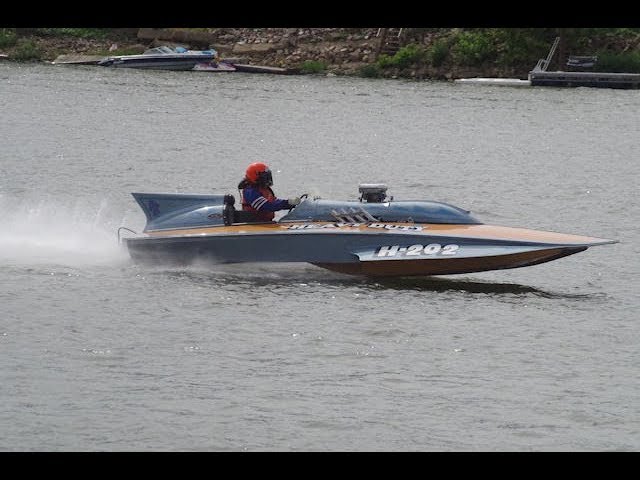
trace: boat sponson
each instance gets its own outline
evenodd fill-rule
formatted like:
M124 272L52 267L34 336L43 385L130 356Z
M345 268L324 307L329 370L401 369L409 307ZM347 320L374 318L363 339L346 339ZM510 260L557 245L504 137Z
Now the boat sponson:
M566 247L527 251L519 253L486 257L455 258L420 260L392 260L351 263L314 263L316 266L337 272L355 275L378 276L412 276L460 274L503 269L509 269L540 264L567 256L586 250L589 247Z

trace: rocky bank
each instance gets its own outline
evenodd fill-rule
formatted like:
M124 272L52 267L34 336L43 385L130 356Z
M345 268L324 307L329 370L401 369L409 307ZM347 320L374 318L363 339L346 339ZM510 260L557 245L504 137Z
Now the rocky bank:
M348 75L360 75L362 68L375 63L381 46L381 36L378 28L233 28L179 29L124 28L109 30L109 35L101 40L72 37L29 35L29 31L20 32L21 38L27 37L35 44L43 60L52 61L60 55L115 55L141 53L150 47L160 45L179 45L194 49L215 48L222 58L233 58L245 63L298 70L306 62L323 62L325 74ZM421 65L407 70L387 69L379 73L386 77L449 80L454 78L480 76L507 77L517 77L526 78L528 71L533 65L501 70L493 66L473 67L446 65L436 68L429 65ZM418 39L419 43L426 46L436 38L436 33L426 33ZM407 37L405 43L417 40ZM11 57L11 52L5 49L4 53Z

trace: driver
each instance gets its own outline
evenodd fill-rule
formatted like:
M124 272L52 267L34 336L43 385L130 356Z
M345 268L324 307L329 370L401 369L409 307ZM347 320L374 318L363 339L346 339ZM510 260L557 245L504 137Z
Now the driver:
M275 215L275 211L293 208L300 203L300 197L295 197L286 199L278 199L271 188L273 184L272 175L268 165L260 162L256 162L249 165L246 170L245 177L238 185L243 210L254 212L258 220L263 221L272 221Z

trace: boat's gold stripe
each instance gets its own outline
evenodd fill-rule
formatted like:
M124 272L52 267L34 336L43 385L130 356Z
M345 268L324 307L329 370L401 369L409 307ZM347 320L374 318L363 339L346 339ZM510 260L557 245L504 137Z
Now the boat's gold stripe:
M147 233L153 237L176 236L187 236L265 234L279 233L289 231L293 233L336 233L361 232L389 234L400 233L415 235L457 236L469 238L482 238L564 244L582 244L612 243L616 241L593 237L512 227L485 225L418 224L385 222L384 225L403 227L422 227L422 230L415 230L403 231L395 229L373 228L368 224L363 224L356 226L341 226L318 228L323 225L331 226L332 222L295 222L297 223L248 224L225 226L224 225L207 227L151 231ZM296 225L311 225L316 228L295 228Z

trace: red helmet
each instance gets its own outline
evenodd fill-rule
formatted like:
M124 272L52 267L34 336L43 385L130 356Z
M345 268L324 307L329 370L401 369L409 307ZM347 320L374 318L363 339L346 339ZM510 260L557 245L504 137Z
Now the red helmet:
M261 183L265 184L269 186L272 185L272 177L271 172L269 168L265 163L259 162L254 162L247 167L245 176L247 180L253 183Z

